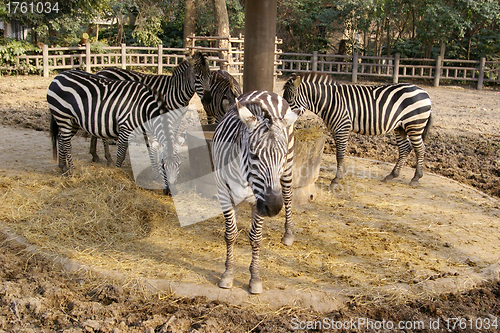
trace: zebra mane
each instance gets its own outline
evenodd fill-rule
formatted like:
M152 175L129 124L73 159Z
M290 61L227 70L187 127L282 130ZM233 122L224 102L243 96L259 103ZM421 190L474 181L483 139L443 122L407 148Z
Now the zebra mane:
M321 82L327 84L334 84L336 83L334 79L329 75L325 73L316 72L312 71L314 72L309 72L297 75L295 76L300 76L302 81L305 82L310 82L314 83L317 82Z
M175 68L172 74L172 76L177 76L182 74L189 68L190 64L188 60L186 59L185 59L178 65Z

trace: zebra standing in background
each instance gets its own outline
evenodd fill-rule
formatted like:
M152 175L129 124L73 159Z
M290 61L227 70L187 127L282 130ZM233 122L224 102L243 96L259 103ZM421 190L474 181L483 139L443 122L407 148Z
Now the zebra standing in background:
M294 140L293 133L293 124L298 117L290 108L284 99L273 93L261 91L254 91L242 95L219 122L214 133L212 153L219 199L225 219L225 238L227 249L226 269L219 283L220 288L231 288L233 284L235 260L233 250L238 231L236 221L235 206L242 201L250 202L252 209L252 224L249 237L252 248L252 261L250 267L250 293L257 294L262 292L262 284L259 274L259 255L262 238L262 223L265 216L274 216L280 212L284 202L286 214L285 231L282 241L285 245L292 245L293 239L291 213L292 187L292 171Z
M188 106L195 92L197 93L203 102L208 104L211 102L210 83L210 74L208 61L202 53L198 52L180 63L174 70L172 75L157 75L140 73L129 70L112 67L98 71L96 74L110 79L132 81L140 82L161 94L166 106L166 110L182 110L187 111L184 107ZM99 158L96 152L96 138L92 136L90 148L90 153L93 157L93 161L97 162ZM108 165L111 163L107 141L103 140L104 148ZM183 114L179 114L179 118L183 118Z
M49 87L47 94L47 99L51 115L51 123L50 128L53 144L53 152L58 146L59 166L63 173L71 174L74 168L71 153L71 139L81 127L91 135L102 138L118 138L118 148L116 166L120 167L125 158L128 145L129 135L137 128L142 128L143 133L151 132L155 135L160 146L159 153L160 159L159 172L163 179L166 193L171 190L178 173L178 157L175 151L174 142L174 132L168 116L165 127L159 116L168 112L166 105L162 98L144 84L136 82L111 80L103 77L76 70L69 70L61 73L54 78Z
M211 101L202 100L202 104L207 115L208 124L218 123L220 121L231 105L235 103L236 98L242 94L240 86L233 76L226 71L220 70L210 72L210 83Z
M385 177L384 182L399 176L400 170L412 148L415 150L417 163L415 173L409 185L415 186L423 175L423 163L425 146L423 140L426 136L431 125L431 102L428 94L417 86L409 84L395 84L380 86L365 86L336 84L330 76L313 72L301 75L294 74L285 83L283 96L288 102L293 110L301 110L308 109L322 118L330 131L332 131L336 147L337 165L336 177L332 180L330 187L337 183L343 178L344 166L344 157L350 131L366 135L379 135L395 130L399 152L397 163L391 173Z

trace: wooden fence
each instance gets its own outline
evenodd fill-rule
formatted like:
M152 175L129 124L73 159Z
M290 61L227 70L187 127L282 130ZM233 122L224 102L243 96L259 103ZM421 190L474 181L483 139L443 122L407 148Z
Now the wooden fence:
M139 47L122 45L118 47L103 47L94 51L91 44L80 47L50 48L44 44L42 54L17 56L17 66L21 67L29 65L41 69L45 77L49 76L49 71L78 68L90 72L106 67L115 66L123 68L132 67L155 67L157 74L162 74L165 68L172 68L177 66L187 54L197 51L207 52L211 69L226 69L233 75L241 77L243 73L243 36L227 38L219 37L199 37L193 36L188 39L189 43L188 48L164 48L161 44L157 47ZM277 47L282 41L276 38L275 59L276 76L285 73L315 71L336 75L349 76L354 84L360 76L390 78L395 84L402 78L433 80L435 86L439 86L440 80L469 81L477 81L477 89L482 89L484 82L493 82L500 85L500 61L473 60L431 59L399 58L401 56L387 57L363 56L356 53L352 55L330 55L314 53L283 53ZM226 47L219 47L220 41L226 41Z
M279 58L280 64L277 69L282 73L287 72L301 72L316 71L336 75L350 76L353 83L357 82L359 76L392 78L392 83L398 83L400 78L424 79L430 79L434 81L434 86L439 86L440 80L470 81L477 81L477 88L482 89L484 82L494 82L500 85L500 61L488 61L484 58L477 60L465 60L443 59L440 56L436 59L400 58L399 53L392 57L362 56L356 53L352 55L325 55L314 52L312 54L304 53L282 53Z

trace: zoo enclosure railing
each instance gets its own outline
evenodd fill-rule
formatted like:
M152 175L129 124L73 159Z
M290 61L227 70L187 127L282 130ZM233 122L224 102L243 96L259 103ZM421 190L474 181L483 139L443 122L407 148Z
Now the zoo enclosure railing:
M186 55L198 51L207 52L211 69L226 69L233 75L241 77L243 73L244 40L242 35L238 37L202 37L190 36L187 48L164 48L161 44L157 47L139 47L122 45L118 47L104 47L94 50L91 44L80 47L60 47L50 48L44 44L41 54L18 56L16 66L20 68L31 66L41 69L44 76L48 76L50 70L71 69L79 68L90 72L94 69L113 66L124 68L131 67L155 67L158 74L162 74L165 68L175 68ZM396 83L402 78L433 80L435 86L439 86L440 80L477 81L477 89L482 89L484 82L492 82L500 84L500 61L488 61L484 58L477 60L432 59L401 58L398 54L392 57L363 56L357 53L350 55L331 55L314 53L282 53L277 46L283 42L276 38L275 49L275 75L294 72L316 71L333 75L349 76L354 84L358 81L358 76L392 78L392 82Z
M279 58L281 65L277 67L280 72L302 72L315 71L335 75L345 75L350 76L353 83L357 82L359 76L392 78L392 83L398 83L400 78L429 79L434 80L434 86L438 87L441 80L477 81L477 88L482 89L484 82L494 82L500 84L500 61L488 61L484 58L477 60L466 60L444 59L440 56L434 59L401 58L398 53L394 57L380 56L363 56L356 53L352 55L327 55L315 52L311 53L282 53Z

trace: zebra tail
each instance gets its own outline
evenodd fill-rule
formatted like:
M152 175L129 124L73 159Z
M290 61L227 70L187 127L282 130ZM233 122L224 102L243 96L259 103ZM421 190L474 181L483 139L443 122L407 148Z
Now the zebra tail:
M423 132L422 135L423 142L424 140L425 142L431 126L433 123L432 112L429 117Z
M50 130L50 134L52 141L53 155L53 159L56 160L57 160L57 144L59 132L59 127L53 115L51 115Z

